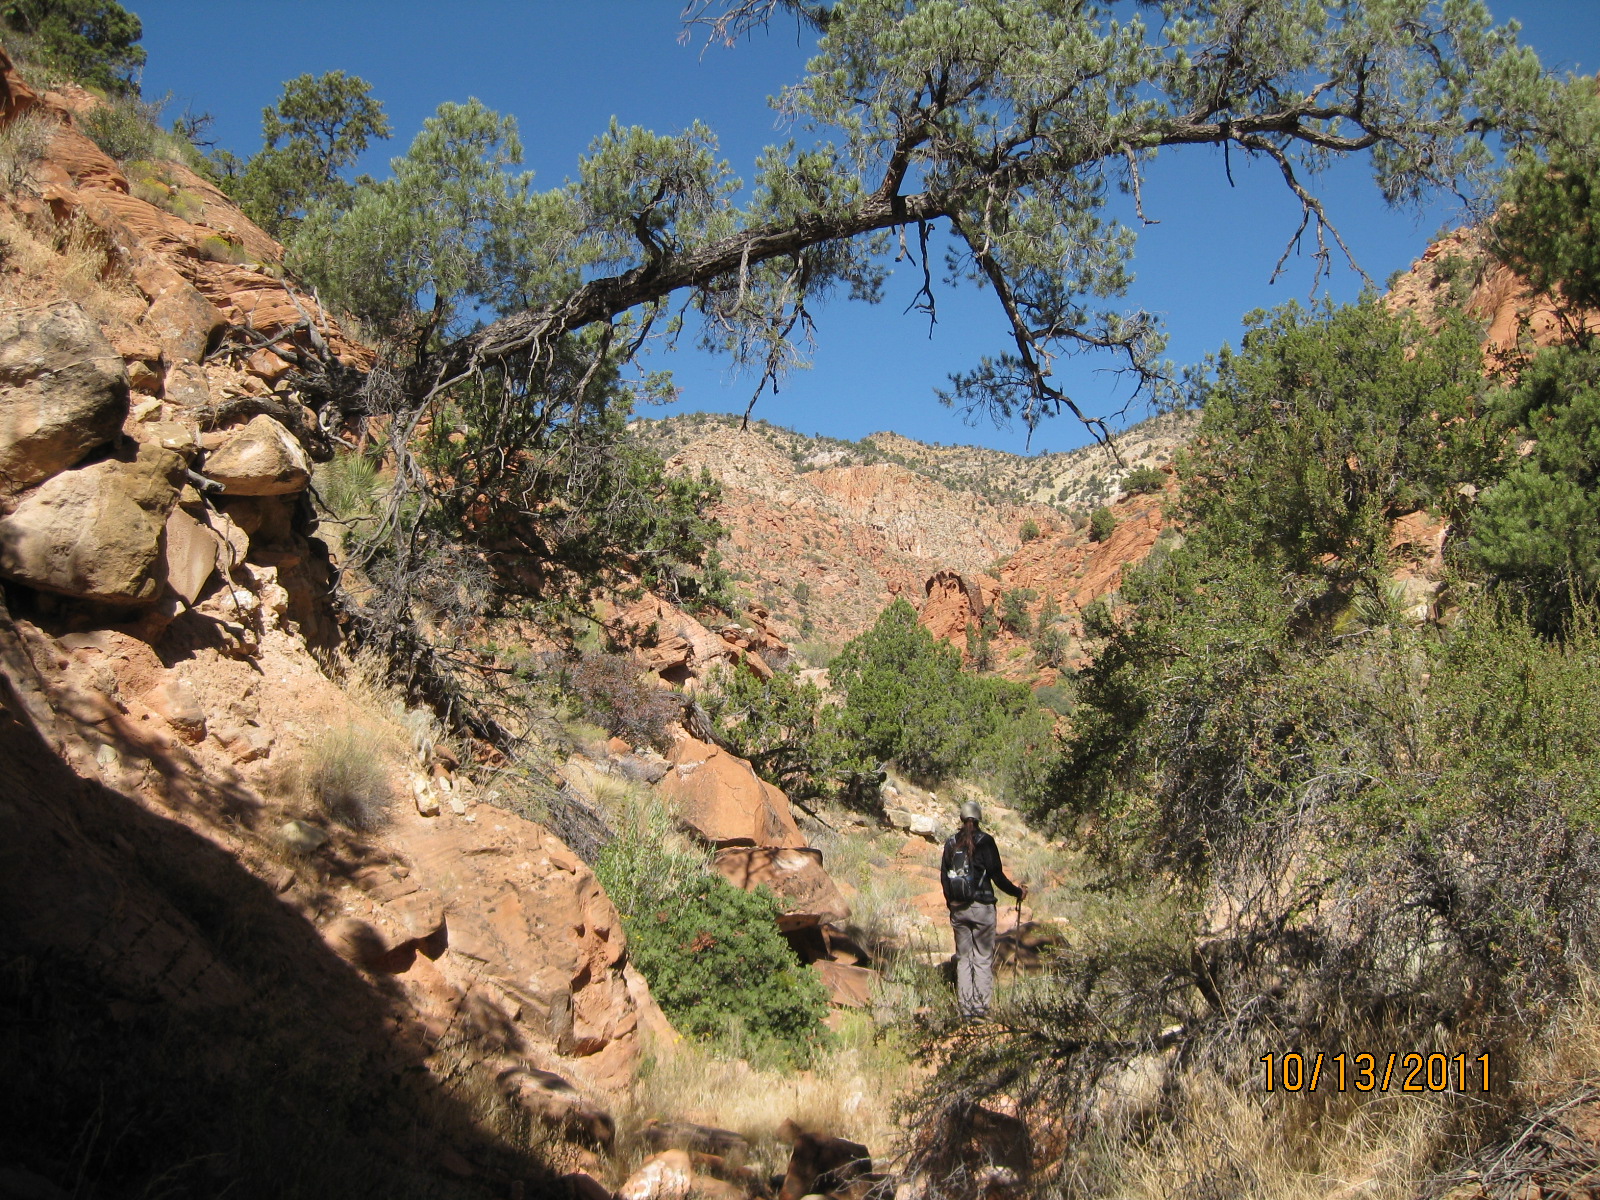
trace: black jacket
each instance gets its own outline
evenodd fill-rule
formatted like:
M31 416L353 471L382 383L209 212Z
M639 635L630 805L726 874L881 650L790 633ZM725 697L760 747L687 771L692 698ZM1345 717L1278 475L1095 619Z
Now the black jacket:
M972 903L995 904L996 898L990 882L1012 897L1020 896L1022 890L1005 876L997 846L991 835L980 829L976 836L976 864L981 870L978 887ZM950 902L948 875L959 834L952 836L945 842L941 859L940 878L947 902Z

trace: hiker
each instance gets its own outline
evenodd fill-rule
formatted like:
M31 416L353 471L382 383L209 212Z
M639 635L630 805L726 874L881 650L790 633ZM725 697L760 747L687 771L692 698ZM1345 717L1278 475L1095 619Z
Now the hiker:
M1005 876L995 839L978 827L982 817L980 805L969 800L960 805L961 829L945 842L941 863L941 881L955 937L958 1006L964 1019L985 1018L992 997L996 926L994 885L1020 901L1028 894L1025 886L1015 884Z

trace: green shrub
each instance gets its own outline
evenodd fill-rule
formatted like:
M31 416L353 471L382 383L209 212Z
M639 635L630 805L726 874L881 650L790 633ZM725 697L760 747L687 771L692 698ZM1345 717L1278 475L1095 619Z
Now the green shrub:
M969 769L999 772L1014 780L1016 774L1005 764L1027 744L1040 749L1042 714L1025 684L963 672L961 652L934 637L918 621L915 609L899 598L882 613L872 629L848 643L830 666L831 685L846 696L840 715L841 733L861 756L875 761L892 760L911 778L933 783ZM980 643L988 631L978 630Z
M833 792L848 774L872 767L842 731L839 708L826 702L818 685L800 679L797 669L789 667L763 681L746 669L720 670L713 678L713 687L702 693L702 702L721 743L750 762L759 776L795 797L822 796Z
M1094 511L1090 518L1088 526L1088 533L1091 541L1102 542L1109 538L1117 524L1116 518L1108 507L1102 506Z
M704 857L671 848L670 820L659 807L632 828L624 831L601 851L594 871L623 918L631 956L651 985L652 994L678 1029L691 1037L751 1044L774 1057L805 1061L822 1038L828 998L818 976L800 964L777 928L779 905L765 889L748 894L705 869Z
M1033 631L1033 622L1027 607L1037 596L1037 592L1031 588L1009 589L1001 595L1001 624L1019 637L1029 638Z
M1037 522L1032 518L1026 518L1019 529L1019 540L1025 543L1037 540L1041 535L1041 531Z
M315 484L317 496L334 516L346 521L371 515L375 509L379 487L378 465L372 457L354 453L338 453L331 461L318 465L315 472Z
M196 248L196 253L204 260L213 262L238 265L251 262L251 257L242 244L217 235L212 235L204 238Z
M1600 500L1600 387L1596 383L1600 355L1592 347L1545 348L1526 368L1519 383L1499 396L1496 411L1508 432L1535 441L1528 454L1518 457L1502 481L1485 491L1471 517L1469 547L1475 563L1524 592L1531 610L1544 621L1557 620L1575 596L1592 595L1600 584L1600 537L1592 517Z
M1126 495L1154 494L1163 490L1166 480L1166 474L1159 469L1151 466L1140 466L1129 472L1121 482L1122 492Z
M154 159L170 148L169 140L157 123L161 105L144 103L133 96L120 96L98 105L80 119L83 130L105 153L120 163Z

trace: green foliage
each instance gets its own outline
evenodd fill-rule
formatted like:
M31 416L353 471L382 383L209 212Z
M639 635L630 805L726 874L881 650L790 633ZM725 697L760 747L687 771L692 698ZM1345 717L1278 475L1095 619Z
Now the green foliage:
M1037 618L1036 633L1033 640L1033 646L1038 664L1044 667L1062 667L1068 644L1067 633L1060 623L1061 616L1059 606L1052 593L1047 592L1042 599Z
M1457 484L1491 480L1497 471L1505 440L1479 400L1484 387L1477 329L1460 314L1451 314L1435 334L1409 314L1391 314L1370 296L1357 305L1308 311L1295 304L1247 317L1247 330L1238 353L1226 347L1211 362L1215 375L1195 390L1204 407L1197 452L1185 466L1185 497L1194 518L1210 527L1214 536L1254 555L1274 555L1297 571L1349 577L1375 571L1387 551L1389 523L1401 514L1437 503L1453 514L1460 505Z
M530 192L531 175L507 172L522 159L515 118L502 117L473 99L466 104L445 103L428 119L404 156L392 160L390 179L366 183L347 196L336 194L313 206L289 243L290 261L336 303L377 328L398 331L421 321L423 340L467 308L480 304L503 309L514 305L517 241L523 230L542 229L555 237L556 231Z
M330 461L317 466L314 473L314 482L318 498L335 517L346 521L371 516L376 509L379 484L378 464L372 456L350 452L340 452Z
M245 213L276 238L287 239L310 210L323 204L340 213L350 205L356 188L342 177L374 139L389 138L391 129L380 102L371 97L369 83L337 69L315 77L305 73L286 82L277 104L263 109L263 148L245 162L224 151L215 158L225 189L236 199Z
M918 621L915 610L902 598L883 611L873 628L847 644L830 666L830 681L846 698L840 715L842 734L868 758L893 761L911 777L934 782L971 769L1004 774L1008 785L1018 782L1021 759L1045 750L1048 739L1039 709L1026 685L962 672L960 652L933 637Z
M750 762L759 775L795 798L831 795L852 773L870 770L875 764L844 734L838 706L826 702L819 687L790 666L764 681L748 670L724 670L717 674L714 687L705 693L702 700L719 742Z
M1596 613L1580 603L1541 637L1505 599L1470 594L1448 631L1402 619L1390 592L1386 520L1430 499L1448 501L1458 482L1485 484L1500 471L1501 430L1479 410L1476 347L1449 323L1435 336L1362 305L1309 318L1287 309L1220 372L1186 476L1186 543L1127 576L1121 620L1085 613L1085 626L1108 643L1081 681L1071 736L1035 811L1090 831L1102 858L1134 881L1159 871L1198 897L1225 895L1240 906L1239 928L1295 928L1299 944L1277 946L1278 964L1299 963L1295 1021L1345 1021L1403 995L1405 1018L1426 1025L1472 1000L1507 1012L1571 988L1578 963L1591 953L1587 913L1600 907L1600 704L1579 691L1600 650ZM1559 428L1573 380L1553 357L1507 400L1521 419ZM1209 964L1236 997L1270 984L1253 976L1260 949ZM1486 501L1475 517L1475 546L1507 512Z
M1499 395L1499 415L1514 436L1534 440L1530 452L1514 460L1502 481L1485 492L1472 516L1469 546L1474 560L1497 577L1517 585L1533 608L1548 617L1565 611L1575 595L1591 594L1600 583L1600 534L1593 517L1600 499L1600 350L1586 345L1554 347L1541 351L1525 369L1519 382Z
M1088 535L1091 541L1098 542L1105 541L1116 528L1117 522L1109 507L1101 506L1091 514L1088 526Z
M1140 466L1129 472L1122 481L1121 490L1126 495L1154 494L1163 491L1167 476L1158 468L1150 466Z
M1600 190L1596 186L1597 163L1592 145L1580 149L1560 148L1547 159L1525 153L1507 175L1503 202L1489 229L1489 246L1494 255L1528 281L1535 291L1559 298L1568 316L1600 307L1600 251L1595 220L1600 213ZM1588 103L1594 103L1591 88Z
M655 998L680 1032L696 1038L719 1039L732 1033L777 1056L804 1062L824 1036L821 1021L828 1008L821 978L801 965L777 928L780 907L766 889L747 894L706 869L702 858L671 848L668 819L658 808L655 815L621 834L600 852L595 872L622 916L632 959L647 978Z
M0 5L0 20L8 32L23 35L23 56L64 73L80 84L116 95L137 95L137 76L146 59L145 49L137 44L143 34L140 20L113 0L5 0Z
M1028 610L1028 605L1037 598L1037 592L1030 588L1015 588L1002 593L1000 623L1014 634L1024 638L1030 637L1034 629L1032 618Z
M162 153L166 140L157 122L161 105L144 103L134 95L115 98L92 109L82 119L82 129L107 154L120 163L157 158Z
M1019 538L1021 542L1026 543L1036 540L1041 536L1041 531L1037 521L1030 517L1024 520L1019 530Z

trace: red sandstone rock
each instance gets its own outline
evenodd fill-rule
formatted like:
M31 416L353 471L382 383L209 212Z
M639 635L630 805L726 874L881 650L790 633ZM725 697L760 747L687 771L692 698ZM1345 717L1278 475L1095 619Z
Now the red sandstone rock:
M758 777L749 763L715 746L687 737L675 744L669 757L672 767L657 786L662 798L673 806L683 821L702 839L718 847L739 846L800 847L806 844L794 822L786 795Z
M778 898L784 910L779 919L780 929L785 931L828 923L842 923L848 920L851 911L834 882L824 869L821 851L807 847L774 848L770 847L728 847L718 851L713 862L714 869L736 886L750 892L764 885Z

